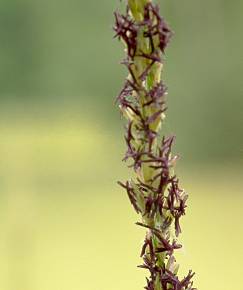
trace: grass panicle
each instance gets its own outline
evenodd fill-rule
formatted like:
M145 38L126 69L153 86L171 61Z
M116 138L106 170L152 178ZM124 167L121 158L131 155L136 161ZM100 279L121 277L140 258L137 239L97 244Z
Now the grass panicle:
M115 12L115 36L124 43L126 56L122 63L127 67L129 75L125 81L124 86L117 98L121 112L127 121L125 139L127 150L124 159L130 161L130 165L134 170L136 177L124 183L118 182L126 191L135 211L141 216L141 220L136 224L146 229L146 234L141 251L143 262L139 267L149 270L145 290L194 290L192 279L194 274L191 270L183 279L179 279L178 274L179 267L173 254L183 246L178 241L178 237L181 232L180 219L185 213L188 194L179 186L179 180L174 171L177 156L172 154L172 148L175 140L175 136L160 136L159 133L165 118L167 89L161 78L161 74L163 67L165 50L172 36L172 32L165 20L160 16L159 6L148 0L127 0L125 13Z

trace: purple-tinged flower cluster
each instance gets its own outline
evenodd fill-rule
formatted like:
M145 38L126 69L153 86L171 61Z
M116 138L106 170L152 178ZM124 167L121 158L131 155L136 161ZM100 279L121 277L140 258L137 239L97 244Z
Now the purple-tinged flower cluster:
M128 1L125 15L115 12L115 24L114 29L117 37L124 42L126 50L126 57L123 63L128 69L129 75L117 99L121 111L128 121L125 137L127 148L124 160L132 160L130 166L134 168L136 179L132 179L124 183L118 182L126 190L131 203L137 213L141 215L142 221L136 224L147 229L146 237L140 253L144 263L138 267L147 269L150 273L145 290L194 290L191 279L194 274L190 270L186 277L181 280L177 277L178 266L174 257L174 251L183 247L177 242L177 238L181 232L180 218L185 214L187 195L179 186L179 181L174 172L174 168L177 157L172 154L172 148L175 136L159 138L159 130L165 117L167 88L161 80L161 71L163 64L163 55L172 35L170 28L160 15L158 6L149 1L145 4L142 10L137 10L139 0Z

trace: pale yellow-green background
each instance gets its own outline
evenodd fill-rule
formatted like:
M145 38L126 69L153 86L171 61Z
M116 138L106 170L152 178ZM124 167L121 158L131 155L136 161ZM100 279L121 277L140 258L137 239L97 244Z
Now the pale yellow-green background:
M145 273L135 267L141 262L139 254L145 231L134 225L138 218L133 211L123 190L117 186L116 181L126 179L130 172L121 161L125 148L123 140L123 124L113 99L121 87L125 76L125 70L117 64L122 56L122 48L112 37L113 10L119 7L119 1L49 0L1 0L0 5L0 135L0 290L142 290L145 283ZM164 78L169 86L169 102L168 118L164 127L164 134L177 134L176 152L181 155L177 170L182 185L190 194L187 213L183 220L181 240L184 246L178 255L182 277L190 268L196 272L195 285L202 290L224 290L243 289L242 281L243 273L243 180L242 168L243 160L243 119L242 115L243 99L242 81L243 69L242 13L243 5L240 0L229 1L217 0L164 0L162 5L164 14L176 33L167 53Z

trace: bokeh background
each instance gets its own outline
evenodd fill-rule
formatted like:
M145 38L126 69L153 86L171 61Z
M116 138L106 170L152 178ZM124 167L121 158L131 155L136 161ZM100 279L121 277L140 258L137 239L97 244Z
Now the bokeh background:
M139 254L144 231L134 225L138 218L133 212L125 193L116 184L116 180L124 180L130 172L121 161L125 148L123 140L123 122L114 101L127 73L119 63L123 56L123 46L112 38L113 11L121 6L118 0L95 1L73 0L0 0L0 235L0 289L7 290L125 290L141 290L145 283L145 273L135 267L140 263ZM242 18L243 4L241 0L228 1L224 0L165 0L161 3L162 11L176 34L167 51L164 77L169 88L168 116L163 130L163 134L176 134L177 140L175 151L181 155L177 170L184 188L190 193L189 206L183 224L183 233L181 237L184 247L178 257L181 267L181 277L191 268L196 271L195 284L199 289L216 290L242 289L243 262L243 176L242 172L243 158L243 57Z

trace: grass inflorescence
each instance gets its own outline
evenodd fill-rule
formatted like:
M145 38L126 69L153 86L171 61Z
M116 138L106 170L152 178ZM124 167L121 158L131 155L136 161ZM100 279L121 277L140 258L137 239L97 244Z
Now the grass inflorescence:
M161 72L163 68L165 50L172 36L172 32L165 20L160 15L159 6L148 0L127 0L125 14L115 13L115 24L114 28L116 35L125 45L126 56L122 63L127 67L129 74L120 93L117 98L120 110L127 120L125 139L127 148L124 160L132 160L130 166L133 167L136 177L123 183L119 182L122 187L126 189L129 199L135 210L141 216L141 220L136 224L147 230L141 252L143 263L138 267L146 269L150 272L145 289L150 290L194 290L192 279L194 274L191 270L182 280L178 276L179 267L173 254L183 246L178 241L178 237L181 232L180 219L185 213L188 194L179 186L179 180L174 171L177 155L173 155L172 150L175 138L174 136L160 136L159 132L165 118L167 88L161 79Z

